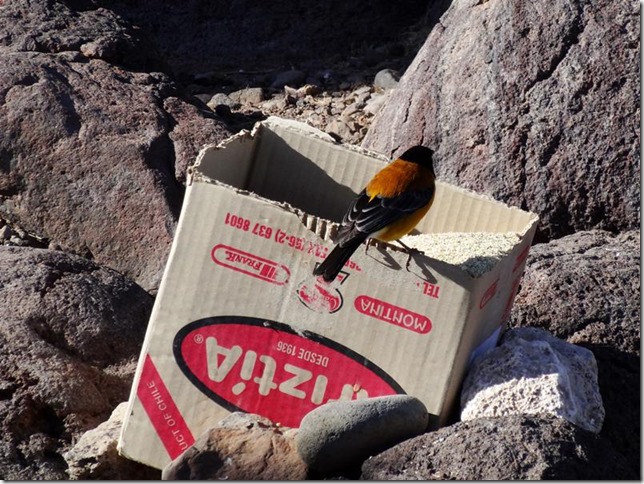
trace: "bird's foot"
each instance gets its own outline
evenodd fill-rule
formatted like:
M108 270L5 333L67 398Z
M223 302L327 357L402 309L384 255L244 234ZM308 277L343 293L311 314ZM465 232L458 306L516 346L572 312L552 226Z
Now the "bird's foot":
M403 243L401 240L397 239L396 242L402 246L408 254L408 258L406 264L406 270L409 271L409 268L413 255L419 255L423 254L423 252L415 248L410 247Z

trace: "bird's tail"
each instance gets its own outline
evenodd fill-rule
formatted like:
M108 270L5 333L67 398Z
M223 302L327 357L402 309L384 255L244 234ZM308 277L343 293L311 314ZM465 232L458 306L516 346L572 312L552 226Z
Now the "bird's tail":
M317 276L322 275L325 281L330 282L334 280L350 257L367 237L365 236L356 237L347 242L344 246L337 245L326 258L312 273Z

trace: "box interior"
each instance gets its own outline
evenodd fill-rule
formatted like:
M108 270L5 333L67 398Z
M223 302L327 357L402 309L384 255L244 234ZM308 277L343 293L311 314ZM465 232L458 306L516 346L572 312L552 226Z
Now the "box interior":
M295 129L282 123L270 124L270 118L252 133L242 133L222 147L210 147L203 151L194 169L196 173L239 189L249 191L269 200L287 203L310 215L335 222L340 222L350 202L387 162L383 156L358 149L348 150L316 130L317 136L304 137ZM473 232L516 232L522 237L537 219L535 215L437 180L435 201L432 208L413 233ZM252 156L248 156L247 143L253 143Z

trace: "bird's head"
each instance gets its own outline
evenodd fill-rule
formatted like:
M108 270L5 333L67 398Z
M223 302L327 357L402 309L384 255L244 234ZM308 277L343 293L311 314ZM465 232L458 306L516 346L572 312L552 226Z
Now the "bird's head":
M426 147L418 145L408 149L401 155L398 157L402 160L418 164L427 168L433 172L433 151Z

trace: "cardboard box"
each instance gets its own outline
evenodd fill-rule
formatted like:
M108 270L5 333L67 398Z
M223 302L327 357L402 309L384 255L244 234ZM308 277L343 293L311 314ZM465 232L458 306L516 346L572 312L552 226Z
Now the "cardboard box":
M459 395L459 388L472 354L494 345L510 310L537 223L537 216L444 183L438 183L434 205L417 229L424 233L459 232L516 232L517 240L511 251L482 276L474 278L455 265L416 255L406 271L407 253L386 244L356 252L335 282L329 285L312 276L312 271L332 247L333 221L340 221L351 199L388 160L355 147L339 145L323 133L296 122L271 118L257 125L252 133L242 132L218 146L206 146L191 169L187 191L174 241L147 331L119 444L121 455L160 469L186 449L200 434L235 409L261 414L286 427L297 427L304 414L330 400L363 398L404 392L420 398L429 410L434 428L444 424Z

